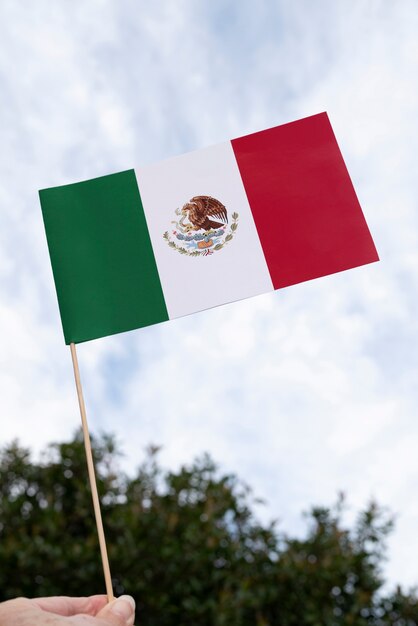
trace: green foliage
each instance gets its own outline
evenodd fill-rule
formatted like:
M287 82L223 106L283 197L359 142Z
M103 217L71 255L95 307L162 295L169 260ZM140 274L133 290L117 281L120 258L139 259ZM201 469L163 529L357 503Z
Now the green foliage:
M253 501L251 493L234 475L222 475L211 459L206 456L174 473L163 472L157 461L158 449L150 449L147 459L133 478L123 475L117 468L118 452L112 437L92 439L115 591L132 593L138 602L138 622L143 626L411 626L418 625L418 607L415 592L405 593L399 588L383 595L381 567L387 536L393 525L387 514L373 503L361 513L352 529L345 528L342 521L343 499L331 509L315 508L308 514L308 529L304 539L294 539L279 533L274 524L262 525L257 521L251 508ZM82 436L78 434L71 442L50 445L40 462L34 462L28 452L14 443L0 452L0 598L56 594L83 595L102 591L104 587L87 476Z

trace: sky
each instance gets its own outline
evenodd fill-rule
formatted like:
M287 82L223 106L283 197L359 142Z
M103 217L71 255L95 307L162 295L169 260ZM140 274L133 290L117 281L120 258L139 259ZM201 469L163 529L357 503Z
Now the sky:
M131 472L144 458L147 445L160 444L162 465L175 469L208 451L224 470L236 472L266 502L258 514L265 520L279 518L282 531L301 535L306 525L301 513L315 504L330 505L345 491L351 517L373 498L396 515L396 529L391 539L385 573L390 583L418 584L418 454L418 350L418 244L416 153L418 149L418 6L415 0L300 0L214 1L188 0L143 2L99 0L64 2L2 0L0 7L0 350L1 446L15 438L37 452L49 442L69 438L80 424L69 349L64 343L38 197L38 189L74 182L143 165L327 110L381 258L381 262L156 326L82 344L78 351L91 432L114 432L124 452L124 468Z

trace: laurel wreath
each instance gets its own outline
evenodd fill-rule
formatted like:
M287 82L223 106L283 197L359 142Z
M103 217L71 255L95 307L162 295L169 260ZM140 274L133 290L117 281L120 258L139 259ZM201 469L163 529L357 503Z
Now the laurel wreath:
M229 231L225 238L223 242L217 244L211 249L189 251L189 250L177 244L171 239L168 231L164 232L163 237L167 242L170 247L176 250L181 254L193 257L202 256L207 256L213 253L213 250L219 251L232 240L238 228L238 224L239 214L235 212L231 216L232 218L232 222L230 226Z

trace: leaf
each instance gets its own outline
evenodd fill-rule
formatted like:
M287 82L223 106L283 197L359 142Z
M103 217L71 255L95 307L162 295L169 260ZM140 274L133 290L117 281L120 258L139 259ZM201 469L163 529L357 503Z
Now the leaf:
M233 223L232 225L231 223L231 231L235 232L237 230L238 226L238 224L237 223Z
M232 218L235 222L238 219L239 215L238 213L234 212L232 215Z
M214 246L215 251L216 250L219 250L223 248L223 244L218 244Z
M234 235L228 234L225 239L225 242L228 242L232 240L233 236Z
M416 591L385 590L381 572L387 535L390 530L388 513L373 503L360 513L351 528L341 521L341 501L330 508L314 507L308 515L307 529L296 537L276 530L275 525L259 521L259 509L251 492L236 475L228 473L207 455L169 472L160 468L156 446L149 446L147 455L133 477L118 470L120 451L112 438L99 436L92 438L93 457L99 460L97 479L105 508L111 561L115 566L115 587L141 597L140 626L216 625L221 626L321 626L333 624L340 626L418 625ZM0 601L19 596L57 596L64 588L71 596L82 592L93 593L102 585L102 573L97 554L96 528L91 513L91 496L85 474L85 454L82 436L79 432L71 441L58 442L35 462L15 443L0 451ZM204 409L208 400L218 401L219 393L204 393L200 401ZM198 356L203 361L210 341L209 334ZM200 256L197 250L183 249L185 254ZM65 471L70 469L73 475L65 477Z

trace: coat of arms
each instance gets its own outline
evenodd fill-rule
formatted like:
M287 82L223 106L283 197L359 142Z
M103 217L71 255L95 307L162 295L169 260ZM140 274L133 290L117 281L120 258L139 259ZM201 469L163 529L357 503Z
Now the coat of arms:
M163 236L170 247L185 255L192 256L208 256L221 249L231 241L238 228L238 213L234 212L231 216L232 222L228 225L228 216L226 207L218 200L210 196L195 196L181 208L177 208L175 213L178 218L172 222L175 226L174 230L165 232Z

